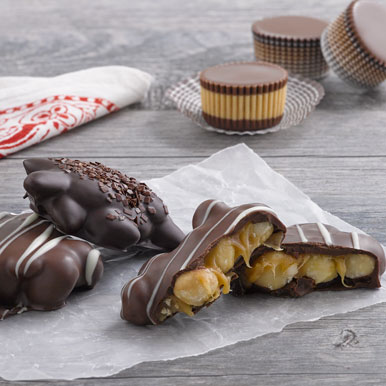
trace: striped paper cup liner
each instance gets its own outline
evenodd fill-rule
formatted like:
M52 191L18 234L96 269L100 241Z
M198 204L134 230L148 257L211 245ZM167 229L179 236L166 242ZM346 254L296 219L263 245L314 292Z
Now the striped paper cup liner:
M286 98L288 72L281 67L270 62L231 62L210 67L202 71L200 75L202 114L209 125L215 128L233 131L261 130L276 126L281 120L283 116ZM239 76L240 71L245 75L252 69L254 76L247 82L244 77L240 84L235 81L230 83L225 79L233 72L232 78ZM265 80L256 83L251 80L260 75L263 70ZM222 74L219 79L218 71L223 72L227 75ZM212 74L208 76L208 71ZM215 75L213 80L213 71Z
M204 120L201 102L200 85L199 74L186 79L170 87L165 93L165 97L174 102L178 110L200 127L206 130L229 135L251 135L272 133L298 125L304 121L319 103L325 94L323 86L316 81L299 76L289 76L287 84L287 94L283 117L279 123L273 127L261 130L234 131L215 128L210 125Z
M372 54L362 43L356 32L352 15L353 7L356 2L355 0L349 6L335 21L333 21L323 33L321 43L322 51L326 60L335 73L343 80L355 87L363 89L370 89L375 87L386 80L386 65L375 58Z
M312 41L308 41L284 39L260 36L253 32L254 42L254 50L256 59L265 61L277 64L283 67L291 73L298 74L309 78L318 79L325 77L329 69L328 65L323 56L320 45L320 39Z

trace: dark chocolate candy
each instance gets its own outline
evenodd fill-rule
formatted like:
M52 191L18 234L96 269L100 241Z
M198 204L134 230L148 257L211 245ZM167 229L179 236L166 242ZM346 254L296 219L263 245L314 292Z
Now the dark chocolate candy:
M134 178L96 162L90 162L76 161L64 158L48 159L37 158L24 161L24 166L28 175L24 182L32 210L52 222L64 233L76 236L100 246L113 249L126 250L130 247L136 245L156 248L164 250L171 250L177 246L184 236L181 230L173 223L161 199L143 183L139 182Z
M0 320L11 315L32 309L45 311L57 309L64 306L66 299L75 288L81 288L88 289L93 287L103 274L103 263L100 257L100 252L85 241L74 239L57 231L53 224L33 213L14 214L0 213Z
M144 264L137 277L128 282L122 290L122 309L121 314L122 318L139 325L152 324L159 324L168 317L172 316L177 311L165 313L165 309L169 306L168 297L173 296L176 280L186 273L201 270L209 270L228 280L233 276L232 270L221 270L216 266L208 266L205 259L225 237L235 235L250 223L269 223L270 231L268 236L276 237L276 243L280 243L286 228L277 217L272 209L263 204L249 204L231 208L219 201L209 200L202 203L197 209L193 218L194 230L188 234L178 247L173 252L156 255ZM194 306L191 310L193 314L212 303L215 298L199 306ZM234 259L238 259L238 254Z
M332 226L319 223L308 223L306 224L294 225L288 228L282 244L283 252L295 258L298 258L303 255L326 255L334 257L352 255L368 255L374 259L374 268L371 273L360 277L350 278L344 275L344 280L338 275L334 278L326 282L315 283L313 279L307 276L299 277L295 276L290 282L283 287L273 290L253 284L251 287L245 280L245 276L242 271L244 267L239 271L240 279L232 283L233 294L237 296L246 292L268 292L276 295L283 296L299 297L315 290L338 290L360 288L377 288L381 286L380 282L380 278L385 270L385 255L384 250L381 244L369 235L353 232L343 232ZM251 259L251 265L262 256L270 250L264 247L256 250Z

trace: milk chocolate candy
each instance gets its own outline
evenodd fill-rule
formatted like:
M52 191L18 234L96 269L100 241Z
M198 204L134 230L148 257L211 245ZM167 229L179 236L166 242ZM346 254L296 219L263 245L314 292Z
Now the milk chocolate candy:
M262 60L278 64L290 72L313 78L320 78L327 74L328 68L327 64L323 57L320 45L322 32L329 25L325 21L312 17L289 15L266 18L262 19L255 22L252 27L254 42L255 55L257 60Z
M254 131L269 128L279 124L283 117L284 113L287 91L288 74L286 70L272 63L258 62L240 62L238 63L228 63L207 68L200 73L201 96L203 117L208 124L216 128L233 131Z
M99 251L95 249L88 243L63 234L56 230L53 224L33 213L25 213L17 215L2 212L0 216L0 320L17 313L29 310L37 310L46 311L60 308L64 305L67 298L75 288L91 289L103 274L103 265Z
M138 325L159 324L180 311L192 316L202 308L211 304L223 293L228 293L230 289L230 282L234 275L234 267L241 262L248 264L252 252L261 245L266 245L274 248L278 248L285 232L285 228L272 209L263 204L249 204L231 208L219 201L210 200L204 202L197 208L193 220L194 228L174 251L157 255L144 264L137 277L128 282L122 291L122 318Z
M331 226L318 223L309 223L289 227L282 244L283 251L274 251L264 248L256 250L251 260L251 267L243 267L239 273L240 277L233 285L234 294L240 294L246 292L262 291L274 294L295 297L302 296L314 290L345 290L357 288L376 288L381 286L380 277L385 269L385 255L382 245L369 235L353 232L343 232Z
M172 250L178 245L184 236L182 232L173 222L168 214L168 210L162 200L143 183L139 182L134 178L96 162L86 162L64 158L48 159L37 158L24 161L24 166L28 175L24 182L24 187L30 200L30 206L32 210L55 224L59 230L67 234L73 235L103 247L125 251L132 246L140 246L156 248L163 250Z

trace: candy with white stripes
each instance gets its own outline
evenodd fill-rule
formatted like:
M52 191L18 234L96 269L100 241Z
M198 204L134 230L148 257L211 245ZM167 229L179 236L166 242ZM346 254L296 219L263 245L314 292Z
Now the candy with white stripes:
M159 324L180 311L192 316L202 308L211 304L223 293L228 293L230 289L230 282L235 276L234 272L235 266L244 264L249 265L250 256L257 247L265 245L278 250L285 231L285 227L278 218L273 210L264 204L247 204L232 208L219 201L209 200L202 203L197 209L193 218L193 231L188 234L177 248L171 252L157 255L144 264L137 277L128 282L122 290L122 318L139 325L152 324Z
M283 251L273 251L266 248L260 248L256 250L251 260L251 267L243 267L238 273L240 278L233 283L233 293L237 295L247 292L263 291L275 294L295 297L302 296L314 290L338 290L360 288L380 288L380 277L385 269L385 255L382 245L370 236L356 232L343 232L331 226L320 223L309 223L289 227L282 244Z
M103 264L99 251L86 242L66 235L58 231L53 224L34 213L13 214L2 212L0 216L0 319L29 310L53 310L64 306L66 299L76 287L87 289L94 287L103 274Z

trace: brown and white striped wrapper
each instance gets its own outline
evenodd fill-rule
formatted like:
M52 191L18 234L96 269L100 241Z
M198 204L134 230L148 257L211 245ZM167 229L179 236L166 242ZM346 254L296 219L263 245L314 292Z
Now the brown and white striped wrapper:
M354 0L338 18L329 25L327 29L323 32L321 42L322 49L325 59L333 70L341 79L355 87L363 89L370 89L375 87L386 80L386 63L381 63L364 45L356 32L353 17L353 12Z
M319 103L325 94L323 86L319 82L298 76L289 76L287 86L287 98L283 117L279 124L273 127L267 129L252 131L236 131L220 129L212 127L204 120L202 111L199 75L195 75L180 82L170 87L165 93L165 97L173 101L179 111L203 129L223 134L234 135L246 135L265 134L274 132L298 125L303 122Z
M323 56L320 45L320 39L295 39L265 36L257 33L253 30L254 50L256 59L277 64L294 74L298 74L309 78L318 79L325 77L328 73L329 68Z

